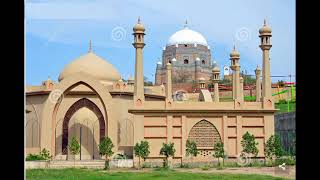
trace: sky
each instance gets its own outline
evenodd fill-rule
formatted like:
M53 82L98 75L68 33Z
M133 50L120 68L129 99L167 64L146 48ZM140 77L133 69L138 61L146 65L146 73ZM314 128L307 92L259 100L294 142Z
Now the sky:
M217 62L222 70L224 65L230 65L229 55L234 45L240 53L240 60L241 70L246 70L248 74L254 75L254 70L258 64L262 68L262 52L259 46L260 41L258 30L263 26L263 20L267 18L267 23L272 29L272 47L270 53L271 76L282 76L295 75L296 52L295 47L296 41L295 4L294 0L206 0L165 0L159 1L139 0L26 0L25 9L25 41L26 85L39 85L49 77L56 82L59 74L65 66L80 56L88 52L89 41L92 40L93 52L106 60L116 68L124 79L134 75L135 51L132 45L133 38L132 29L136 23L139 16L146 29L145 41L146 45L143 50L144 74L150 81L154 81L156 64L162 56L162 50L171 35L182 29L186 20L190 29L197 31L205 37L210 47L213 61ZM280 78L288 82L290 78ZM279 78L273 78L271 80L276 82Z

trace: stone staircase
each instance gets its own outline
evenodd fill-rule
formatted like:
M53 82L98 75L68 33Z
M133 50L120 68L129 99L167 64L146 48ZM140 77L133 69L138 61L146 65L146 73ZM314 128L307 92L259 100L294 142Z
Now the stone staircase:
M77 161L69 160L52 160L54 161L50 161L48 167L49 165L49 168L84 168L103 169L104 168L105 162L104 160L75 160Z

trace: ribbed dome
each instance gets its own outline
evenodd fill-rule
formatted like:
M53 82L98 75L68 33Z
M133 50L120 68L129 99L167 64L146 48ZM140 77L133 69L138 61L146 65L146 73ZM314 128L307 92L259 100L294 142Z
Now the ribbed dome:
M109 63L107 61L90 51L86 54L82 56L81 56L67 65L65 67L61 72L58 79L60 81L67 77L71 76L76 73L82 72L92 76L95 79L106 82L114 81L118 81L121 77L117 70Z
M185 27L185 28L179 31L178 31L171 36L168 41L167 45L184 44L200 44L206 46L208 46L206 39L199 33L195 31L191 30L187 27Z

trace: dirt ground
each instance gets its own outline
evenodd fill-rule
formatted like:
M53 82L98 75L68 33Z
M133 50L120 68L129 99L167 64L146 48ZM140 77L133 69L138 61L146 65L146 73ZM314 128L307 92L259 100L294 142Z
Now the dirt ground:
M295 179L296 171L295 166L287 166L285 170L283 170L277 167L241 167L227 168L220 170L215 169L217 168L212 168L208 170L203 170L200 168L175 168L174 170L177 172L201 173L224 173L245 174L252 174L269 175L279 177L287 178L291 179ZM153 169L151 168L145 168L140 170L134 169L112 169L109 171L116 172L146 172L153 171Z

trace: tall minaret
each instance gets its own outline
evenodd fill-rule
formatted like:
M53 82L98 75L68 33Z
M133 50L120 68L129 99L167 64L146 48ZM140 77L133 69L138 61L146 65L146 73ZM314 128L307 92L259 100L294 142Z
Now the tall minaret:
M166 68L166 86L165 84L166 90L166 94L167 102L172 102L172 79L171 75L172 71L172 65L169 63L167 63Z
M140 21L140 16L138 19L138 22L133 28L134 41L133 46L134 46L136 50L135 67L135 77L134 96L134 105L137 106L142 106L144 103L145 98L144 97L144 84L143 65L143 51L142 53L143 48L145 45L144 41L145 29L143 25L142 25Z
M241 100L240 95L240 64L239 66L240 53L237 51L236 50L234 45L233 51L230 54L231 65L230 67L233 71L233 84L232 82L233 90L233 97L234 101L236 99Z
M219 102L219 85L218 85L220 78L220 70L216 65L212 70L213 78L212 78L214 85L214 102Z
M162 64L159 60L159 62L157 62L156 70L155 79L155 85L159 85L163 82L161 82L162 66Z
M259 102L261 101L261 82L260 78L261 74L261 69L259 67L258 65L255 71L256 77L256 101Z
M262 50L263 54L263 58L262 77L262 99L265 100L270 100L271 102L272 96L271 88L270 69L270 63L269 52L272 46L271 43L271 38L272 34L271 33L272 31L270 27L268 26L267 25L266 20L264 20L264 24L262 28L259 29L259 36L261 39L261 43L260 47Z
M239 95L240 99L241 100L243 101L244 99L244 81L243 77L240 77L240 97Z

